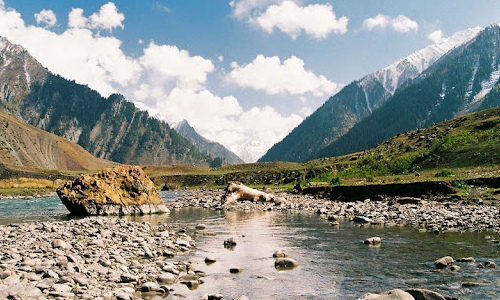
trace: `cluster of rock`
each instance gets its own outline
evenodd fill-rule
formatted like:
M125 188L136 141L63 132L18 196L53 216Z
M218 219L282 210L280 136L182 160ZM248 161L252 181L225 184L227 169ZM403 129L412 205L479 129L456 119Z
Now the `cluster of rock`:
M459 300L452 297L444 296L436 292L430 290L422 289L410 289L404 290L398 289L394 289L380 294L373 294L369 293L358 299L359 300Z
M106 169L96 174L86 174L81 176L74 181L65 183L57 189L57 193L63 203L72 214L79 215L119 215L164 213L169 212L153 183L140 167L134 166L120 166L114 168Z
M331 219L345 218L362 223L370 224L407 225L428 231L442 232L447 231L477 231L490 230L500 233L500 209L496 206L419 200L420 201L395 201L370 201L342 202L327 200L309 195L296 195L279 193L278 196L286 198L286 202L277 204L266 202L253 202L247 201L230 203L225 209L230 210L243 210L247 211L260 210L290 211L294 212L303 211L312 211ZM223 193L222 190L212 189L214 190L199 190L178 199L170 206L174 208L187 207L200 207L218 209L222 209L220 198Z
M196 280L199 284L201 275L189 262L172 262L171 258L178 253L194 248L195 242L184 231L164 224L152 227L149 223L140 223L114 218L92 217L83 219L60 222L51 222L29 223L0 226L0 271L0 299L49 299L53 298L66 299L95 299L100 297L108 299L131 299L142 297L143 293L166 295L171 291L172 284L179 282L189 285Z

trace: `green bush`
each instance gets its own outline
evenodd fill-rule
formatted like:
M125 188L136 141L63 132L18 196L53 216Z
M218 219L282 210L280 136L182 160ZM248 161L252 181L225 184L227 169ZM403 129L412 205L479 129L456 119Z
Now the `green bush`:
M455 181L452 182L452 185L457 188L464 189L469 189L469 186L466 184L460 181L455 180Z
M341 184L341 180L339 176L335 176L337 177L333 177L330 182L332 185L336 185Z
M442 170L442 171L435 174L434 176L437 177L448 177L454 175L454 173L450 170Z

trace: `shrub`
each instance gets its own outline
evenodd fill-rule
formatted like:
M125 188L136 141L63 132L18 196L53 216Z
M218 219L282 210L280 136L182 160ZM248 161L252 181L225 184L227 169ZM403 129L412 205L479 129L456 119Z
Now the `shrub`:
M448 177L454 175L454 173L450 170L442 170L442 171L435 174L434 176L437 177Z
M341 180L339 176L335 176L337 177L333 177L330 182L332 185L336 185L341 184Z

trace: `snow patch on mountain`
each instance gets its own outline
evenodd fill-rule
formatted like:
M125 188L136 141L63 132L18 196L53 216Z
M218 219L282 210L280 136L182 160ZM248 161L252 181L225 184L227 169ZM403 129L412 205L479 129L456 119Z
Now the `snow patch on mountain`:
M493 53L491 66L493 71L490 75L490 79L482 81L481 84L482 88L480 92L475 95L471 103L474 104L482 100L493 88L498 82L500 78L500 74L499 65L497 64L497 60L496 51L493 52ZM494 41L494 48L496 48L496 44Z
M388 96L392 96L396 90L398 88L410 80L415 78L428 68L445 54L457 47L468 42L477 36L482 29L481 27L476 27L457 32L450 37L442 39L440 43L431 45L413 53L406 57L400 59L387 67L369 75L360 80L360 85L365 91L378 82L382 85L388 94ZM376 107L380 106L379 99L369 99L369 93L365 92L367 100L368 108L370 111Z

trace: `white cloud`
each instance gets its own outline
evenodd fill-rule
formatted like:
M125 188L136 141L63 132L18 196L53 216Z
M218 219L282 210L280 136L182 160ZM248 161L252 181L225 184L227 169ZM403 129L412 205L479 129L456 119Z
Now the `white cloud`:
M0 35L8 38L12 43L19 44L26 48L31 55L51 71L82 84L87 84L105 96L116 91L116 86L126 86L137 81L141 70L139 63L126 55L120 49L122 42L114 37L104 37L94 34L90 29L76 28L71 28L60 34L55 33L45 28L33 26L26 26L20 14L14 10L0 6ZM75 16L79 15L78 10L72 9L73 18L69 21L78 28Z
M224 58L224 55L223 57L222 55L218 57L219 62L223 62Z
M163 45L157 45L152 41L144 51L144 55L140 59L141 65L155 77L162 81L175 80L178 87L185 88L197 89L207 81L207 74L214 70L214 66L211 61L200 56L190 56L188 51L179 49L175 46Z
M101 7L99 12L92 14L89 18L91 28L102 29L106 29L110 31L115 28L118 27L124 28L123 22L125 18L123 13L119 13L116 6L113 2L109 2Z
M438 44L443 40L442 31L440 30L436 30L428 35L428 38L436 44Z
M87 27L87 22L88 22L87 18L83 16L83 9L79 8L72 8L72 11L69 13L68 18L68 27L73 28L83 28Z
M294 1L287 0L278 5L270 5L265 12L256 18L255 22L265 31L269 33L273 32L274 28L277 28L295 39L304 31L306 34L318 39L325 38L332 32L339 34L345 34L347 31L348 18L344 16L337 19L333 7L329 4L315 4L303 7L297 5Z
M395 31L400 32L408 32L412 30L417 31L418 29L418 23L403 15L399 15L399 16L393 19L392 20L392 25Z
M412 30L417 31L418 29L418 23L403 15L400 15L395 18L382 14L378 14L377 16L370 18L364 20L363 24L363 28L368 30L372 30L378 28L384 29L390 26L394 31L403 33L408 32Z
M233 16L240 20L246 18L251 18L255 11L268 6L272 4L281 2L283 0L232 0L229 4L232 8L233 12Z
M217 96L205 88L207 76L215 70L213 62L200 56L190 55L188 51L173 46L151 43L145 46L143 57L135 59L124 54L121 49L122 41L112 36L101 36L97 31L101 29L110 29L123 26L119 18L112 21L98 23L96 20L112 12L117 12L116 8L111 10L108 2L107 9L100 8L99 13L86 18L82 9L73 8L68 17L68 29L61 33L55 33L46 28L26 25L19 13L12 9L6 8L0 0L0 36L4 36L13 43L22 45L41 63L51 71L82 84L86 84L106 96L114 92L123 92L134 95L134 100L141 100L143 109L150 107L155 116L161 116L163 120L179 121L186 118L203 136L222 143L242 156L248 161L255 161L271 146L280 140L303 120L297 115L283 116L268 106L261 108L255 107L245 111L234 96ZM321 85L329 82L321 76L316 76L309 71L304 70L302 61L292 57L290 63L291 71L297 62L307 80L318 79ZM324 86L314 92L324 93ZM278 58L278 66L284 67L289 64L281 65ZM297 92L292 89L291 93Z
M56 16L52 10L48 10L44 9L38 13L34 14L37 24L44 23L46 23L48 27L53 26L57 23L57 19Z
M168 7L158 2L154 2L156 3L153 3L153 8L161 12L168 13L168 14L172 12L172 10Z
M266 57L262 55L258 55L250 64L240 66L235 61L230 65L233 69L228 75L228 79L242 87L246 87L258 90L263 90L268 94L285 94L298 95L307 93L311 93L315 96L322 96L332 94L340 87L338 85L328 80L322 75L317 76L312 71L304 69L304 62L300 59L294 56L287 59L282 64L279 57Z

